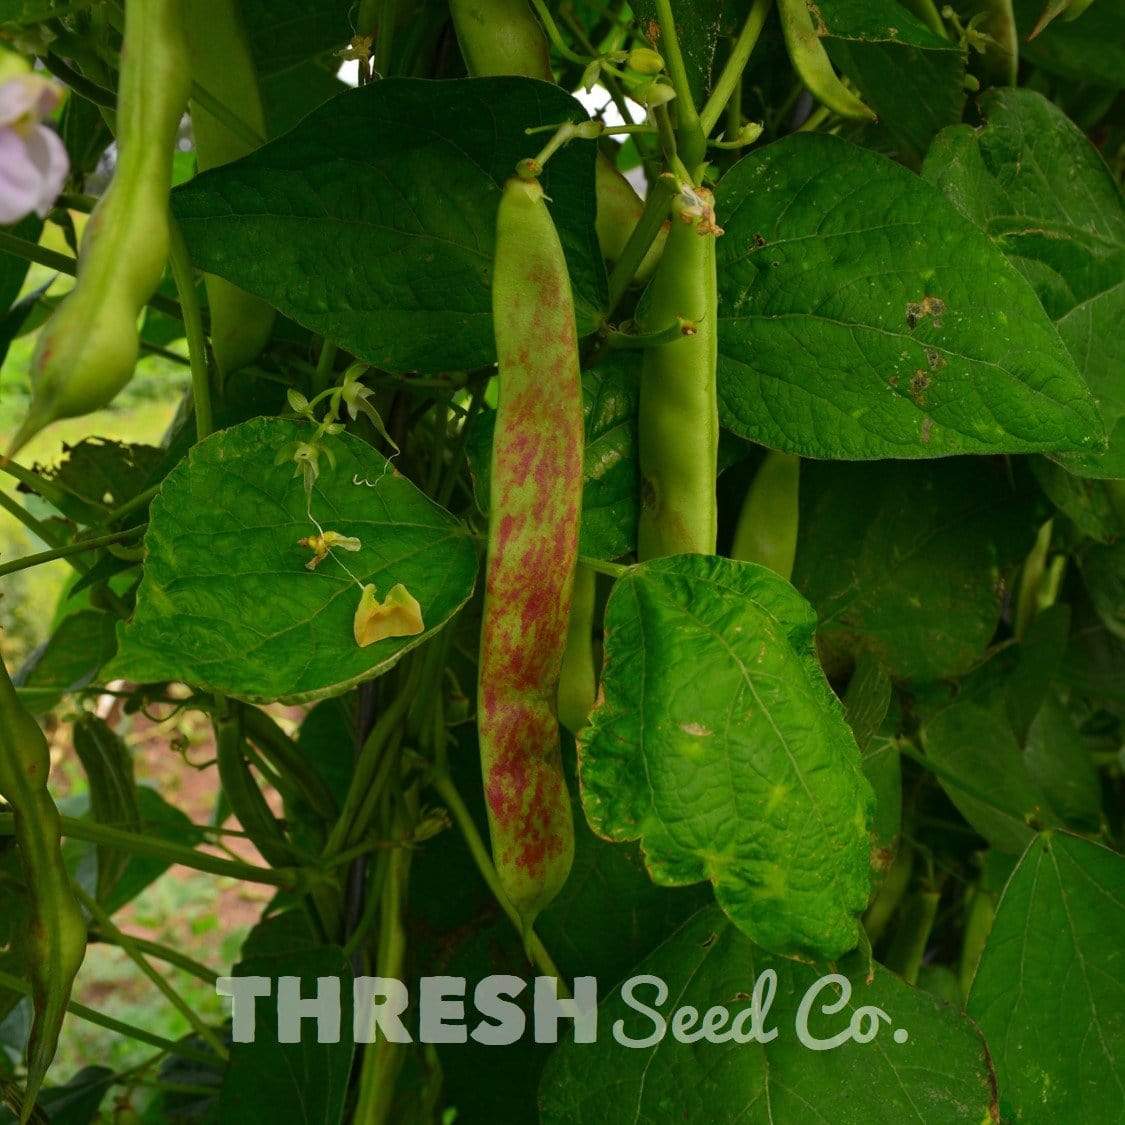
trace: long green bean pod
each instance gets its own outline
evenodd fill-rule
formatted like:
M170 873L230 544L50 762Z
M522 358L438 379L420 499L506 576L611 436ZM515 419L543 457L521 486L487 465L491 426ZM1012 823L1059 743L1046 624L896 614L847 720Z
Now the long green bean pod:
M493 856L500 884L528 933L538 912L552 900L568 877L574 850L573 818L561 760L557 698L577 557L583 474L584 422L573 299L563 251L539 182L512 178L505 187L498 214L493 291L493 313L499 369L500 396L492 455L487 575L482 627L478 693L478 727Z
M138 316L161 280L169 249L169 199L175 143L190 84L181 0L127 0L116 118L118 158L112 182L88 220L82 240L75 286L41 330L31 367L32 399L29 413L15 439L10 455L53 420L83 415L107 406L132 376L139 350Z
M824 106L843 117L858 120L875 121L875 114L854 94L844 84L835 72L816 27L808 0L777 0L785 40L790 58L797 73L811 94Z
M737 525L731 554L733 558L766 566L787 580L791 577L796 552L799 521L799 491L800 457L772 450L765 457L746 496Z
M28 1073L21 1121L26 1123L31 1117L40 1088L55 1052L75 977L84 960L87 935L85 918L73 894L60 847L60 816L46 785L50 766L48 743L36 722L21 704L4 664L0 660L0 793L14 814L15 834L31 904L26 945L27 967L33 989L34 1019L28 1046Z
M255 67L236 0L188 0L188 33L194 82L229 108L264 141L267 134L266 118ZM253 361L270 338L275 314L270 305L217 276L206 275L212 349L219 371L225 375ZM204 171L246 156L255 147L246 136L236 132L197 103L192 104L192 125L199 170Z
M646 350L642 376L639 412L639 456L641 475L641 509L638 531L638 554L641 560L683 553L714 554L716 547L717 523L716 487L719 423L716 381L717 359L717 302L716 239L720 231L714 224L713 197L708 190L685 188L674 202L672 227L662 259L636 316L639 333L652 333L681 318L694 324L694 333Z

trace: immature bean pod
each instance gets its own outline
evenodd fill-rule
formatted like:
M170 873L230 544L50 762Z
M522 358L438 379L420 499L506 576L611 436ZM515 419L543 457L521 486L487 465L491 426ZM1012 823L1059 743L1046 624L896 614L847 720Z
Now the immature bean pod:
M810 0L777 0L785 40L790 58L797 73L811 94L826 107L839 115L850 119L871 121L875 120L875 114L854 94L844 84L835 72L819 34L810 9Z
M791 577L796 553L799 518L799 491L800 457L772 450L765 457L746 496L736 528L731 554L734 559L766 566L787 580Z
M450 0L450 8L460 48L470 75L477 77L516 75L554 82L547 38L528 0ZM612 263L617 260L640 216L643 205L634 189L603 152L599 152L596 163L597 235L603 256ZM664 235L662 231L640 266L637 277L644 279L651 273L663 247Z
M538 912L551 901L566 880L573 858L574 826L560 755L557 697L577 556L583 472L584 425L573 298L563 252L539 182L513 179L505 186L498 214L493 287L493 311L499 370L500 397L492 455L487 577L482 626L478 700L478 725L493 855L501 885L528 932Z
M596 693L596 676L593 645L593 634L596 604L596 574L588 567L581 564L576 568L567 640L561 669L558 696L558 712L561 725L575 735L587 724L589 714L594 705Z
M2 661L0 661L0 793L14 814L15 834L31 904L26 949L35 1013L27 1051L28 1073L21 1121L29 1121L43 1080L54 1055L74 980L85 956L87 935L84 916L72 892L60 845L60 816L46 786L50 764L48 744L40 728L21 703Z
M707 189L686 189L674 200L672 228L661 262L636 314L638 331L652 334L681 318L693 324L694 332L646 350L640 387L639 424L639 456L641 476L641 511L638 529L638 556L642 560L682 553L714 554L716 547L717 523L716 487L719 423L716 381L717 357L717 303L716 238L720 231L714 224L713 197Z
M266 119L255 65L241 19L237 0L188 0L188 35L190 46L192 73L196 83L236 114L251 130L264 140L267 132ZM271 306L220 277L205 275L212 349L219 371L225 375L254 361L270 338L275 314ZM197 103L192 104L192 125L199 170L204 171L245 156L255 148L249 138L233 130Z
M82 242L75 286L42 328L31 366L32 400L29 413L15 439L12 454L48 424L61 418L80 416L106 406L131 378L139 352L138 315L160 282L169 248L169 196L176 136L187 101L190 82L180 0L127 0L116 118L118 157L113 180L88 220Z

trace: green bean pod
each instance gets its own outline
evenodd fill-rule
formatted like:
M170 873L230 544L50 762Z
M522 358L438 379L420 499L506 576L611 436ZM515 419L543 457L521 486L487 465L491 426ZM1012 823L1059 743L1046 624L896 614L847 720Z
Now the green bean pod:
M2 661L0 661L0 793L13 812L16 838L31 904L27 941L28 969L33 990L34 1018L28 1046L28 1074L21 1122L29 1121L48 1067L54 1056L75 977L84 960L87 938L85 918L74 896L60 847L60 816L46 786L50 765L48 744L40 728L21 703Z
M717 358L717 316L716 229L712 218L700 217L700 208L713 209L713 197L706 189L688 190L674 200L672 228L659 266L635 316L640 334L654 333L681 318L694 324L695 332L645 351L639 407L639 457L641 476L641 510L638 529L638 553L640 560L685 553L714 554L716 549L717 521L716 489L719 421L716 380Z
M197 84L219 100L264 140L267 134L266 118L255 67L236 0L188 0L188 32L193 76ZM219 371L225 375L255 360L271 336L275 313L271 306L218 276L205 275L209 311L212 349ZM192 124L199 171L203 171L244 157L257 146L196 103L192 104Z
M511 179L505 187L498 213L493 288L493 313L499 369L500 396L492 455L487 574L482 626L478 697L478 727L493 856L501 885L528 932L538 912L553 899L569 875L574 849L573 819L561 760L557 699L577 559L583 473L584 422L573 298L564 255L539 182Z
M215 719L216 753L220 781L231 810L250 840L271 866L284 867L294 864L294 855L280 823L274 815L249 768L244 752L242 724L238 705L232 705L228 713Z
M594 659L593 637L596 603L596 573L587 566L579 564L576 570L566 646L561 670L558 695L558 712L561 725L573 734L577 734L587 723L589 714L594 705L596 693L596 675Z
M795 70L811 94L824 106L845 118L870 121L876 120L873 111L845 86L835 71L815 25L808 0L777 0L787 50Z
M450 0L450 8L460 48L470 75L476 77L516 75L554 82L547 38L528 0ZM617 260L640 216L643 205L635 190L604 153L599 152L596 163L597 235L603 256L612 263ZM662 231L637 272L642 281L651 274L663 247L664 235Z
M105 407L131 379L139 351L138 315L161 281L169 246L169 199L175 143L190 84L181 0L127 0L116 119L118 158L113 180L86 223L80 250L76 284L42 328L31 364L32 399L29 413L16 437L10 455L52 421L86 414Z
M764 565L787 580L791 577L795 559L799 524L799 491L800 457L772 450L765 457L746 496L737 524L731 554L733 559Z
M472 76L519 75L554 82L551 69L549 48L545 34L527 0L450 0L450 9L459 44L469 72Z

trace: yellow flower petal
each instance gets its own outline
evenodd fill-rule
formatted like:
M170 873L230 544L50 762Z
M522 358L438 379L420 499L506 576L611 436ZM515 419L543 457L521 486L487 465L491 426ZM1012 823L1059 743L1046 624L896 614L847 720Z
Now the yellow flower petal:
M369 584L364 587L354 618L354 636L358 647L364 647L388 638L417 635L423 632L425 628L419 603L401 583L393 587L382 602L378 600L375 586Z

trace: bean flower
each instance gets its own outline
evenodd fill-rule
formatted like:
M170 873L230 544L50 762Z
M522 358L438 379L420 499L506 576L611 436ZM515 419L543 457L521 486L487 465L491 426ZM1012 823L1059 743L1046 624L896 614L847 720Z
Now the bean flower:
M59 105L63 93L57 84L36 74L26 73L0 81L0 225L11 225L33 212L44 218L61 191L69 170L69 161L64 145L56 133L41 121Z

